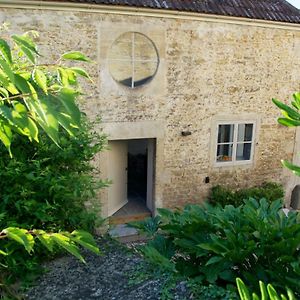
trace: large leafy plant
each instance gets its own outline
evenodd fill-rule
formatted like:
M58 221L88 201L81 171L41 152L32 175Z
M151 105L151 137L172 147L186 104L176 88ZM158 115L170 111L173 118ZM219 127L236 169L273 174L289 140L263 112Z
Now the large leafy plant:
M23 35L12 35L10 42L0 38L0 139L12 157L11 148L11 144L15 133L28 137L30 141L39 141L39 132L41 129L59 146L59 128L62 127L72 136L80 126L81 113L75 101L79 94L77 76L89 77L83 69L76 67L67 67L61 63L66 60L83 61L89 61L88 58L79 52L72 52L66 53L59 57L57 62L53 64L47 64L39 63L40 55L36 45L30 37L30 32Z
M84 188L93 193L94 186L89 173L93 170L88 163L97 151L101 150L103 142L102 137L88 133L86 125L82 126L82 115L75 101L81 95L77 76L89 78L85 70L78 67L65 65L65 61L90 61L87 57L79 52L69 52L60 56L55 63L45 63L32 38L34 33L27 33L23 35L12 35L10 39L0 38L0 149L1 184L0 225L5 229L0 230L0 297L3 296L2 292L11 293L11 287L6 284L11 283L12 273L22 276L21 272L29 271L33 264L37 264L36 256L43 256L42 246L49 251L56 251L57 247L63 248L83 261L78 248L78 244L96 253L100 253L91 235L83 231L75 231L68 233L63 230L85 225L81 214L84 210ZM36 251L32 257L34 246ZM35 240L40 241L36 246ZM24 248L28 254L24 255Z
M300 93L298 92L293 94L293 100L291 101L291 105L289 106L278 100L274 98L272 100L275 105L279 108L280 108L283 116L278 118L278 123L285 126L290 127L300 126L300 112L299 114L300 106ZM287 168L291 170L295 175L300 176L300 166L295 165L290 162L286 160L282 160L282 164Z
M151 262L156 263L169 272L188 278L196 278L204 284L216 284L222 286L234 283L236 277L240 277L255 289L257 279L273 283L275 287L284 288L286 284L299 294L300 258L299 260L300 230L299 215L295 212L290 212L287 217L281 209L282 205L280 200L269 203L264 198L259 201L253 199L248 199L243 206L235 207L228 205L223 208L219 206L213 207L207 204L203 206L195 205L188 205L182 210L171 211L166 209L159 209L160 220L155 222L157 230L153 235L153 239L141 251ZM145 222L142 224L131 224L141 230L145 227L145 232L151 232Z
M291 289L287 288L287 295L283 294L278 294L276 290L271 284L265 285L264 282L260 281L259 280L260 296L259 296L255 293L250 294L249 290L243 281L239 278L237 278L236 281L240 298L242 300L292 300L296 300L295 296Z

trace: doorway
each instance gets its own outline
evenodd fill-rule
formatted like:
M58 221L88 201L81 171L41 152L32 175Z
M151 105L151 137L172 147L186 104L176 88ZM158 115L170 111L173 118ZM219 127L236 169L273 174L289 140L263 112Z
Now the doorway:
M109 177L113 182L109 188L108 205L112 223L117 224L124 223L136 220L140 220L151 215L154 207L153 202L153 188L155 139L132 139L130 140L121 140L108 142L110 146L109 157Z
M139 140L128 140L128 161L127 184L127 197L128 201L132 201L146 205L147 195L147 164L148 166L147 157L147 147L148 139L143 139Z

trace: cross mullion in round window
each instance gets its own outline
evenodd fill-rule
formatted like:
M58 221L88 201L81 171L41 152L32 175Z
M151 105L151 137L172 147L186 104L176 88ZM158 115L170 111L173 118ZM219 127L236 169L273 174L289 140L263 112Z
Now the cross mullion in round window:
M142 85L150 81L156 74L159 62L158 54L155 46L151 40L143 34L135 32L128 32L121 35L112 45L108 56L109 68L112 77L119 83L131 88L134 88Z

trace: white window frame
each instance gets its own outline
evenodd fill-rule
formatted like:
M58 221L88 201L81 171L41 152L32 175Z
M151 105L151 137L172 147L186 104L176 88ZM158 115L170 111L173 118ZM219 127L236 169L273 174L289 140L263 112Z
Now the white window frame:
M254 152L256 136L256 121L254 120L238 120L240 121L232 120L228 120L226 121L217 121L216 124L215 146L214 149L214 165L218 167L221 166L228 166L243 165L252 164L254 159ZM233 142L223 143L218 143L218 137L219 125L234 125L234 127ZM251 141L238 142L237 140L238 130L238 125L240 125L241 124L253 124L252 134L252 138ZM220 144L233 144L232 155L232 160L230 161L217 161L217 153L218 145L222 145ZM236 156L237 146L239 144L243 144L245 143L251 143L251 148L250 159L248 160L236 160Z

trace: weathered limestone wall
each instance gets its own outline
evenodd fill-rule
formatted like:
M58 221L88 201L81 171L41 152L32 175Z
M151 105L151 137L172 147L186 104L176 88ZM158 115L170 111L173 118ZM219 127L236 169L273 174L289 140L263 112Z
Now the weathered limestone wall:
M189 202L202 202L213 185L222 184L237 187L251 186L268 181L278 181L290 188L292 180L289 172L282 169L280 159L292 159L294 148L295 130L282 127L275 123L280 111L270 102L272 97L288 101L291 94L300 88L300 55L300 31L232 24L137 16L126 16L95 13L16 9L0 9L0 23L7 21L11 23L11 31L18 32L34 29L40 32L41 51L48 60L56 60L57 54L76 49L87 54L96 62L88 67L95 84L88 86L86 99L82 106L91 117L101 116L104 123L114 123L124 125L134 122L134 126L144 132L152 120L160 124L156 148L156 157L155 194L156 206L173 207L182 205ZM151 82L144 86L133 90L121 86L112 79L109 73L107 58L111 44L118 36L127 31L134 31L142 33L149 37L156 45L160 59L160 63L157 74ZM254 161L251 165L231 167L214 167L215 144L212 138L219 115L236 119L254 118L257 124ZM182 130L190 130L192 134L185 137L181 136ZM210 178L210 183L203 183L206 176Z

